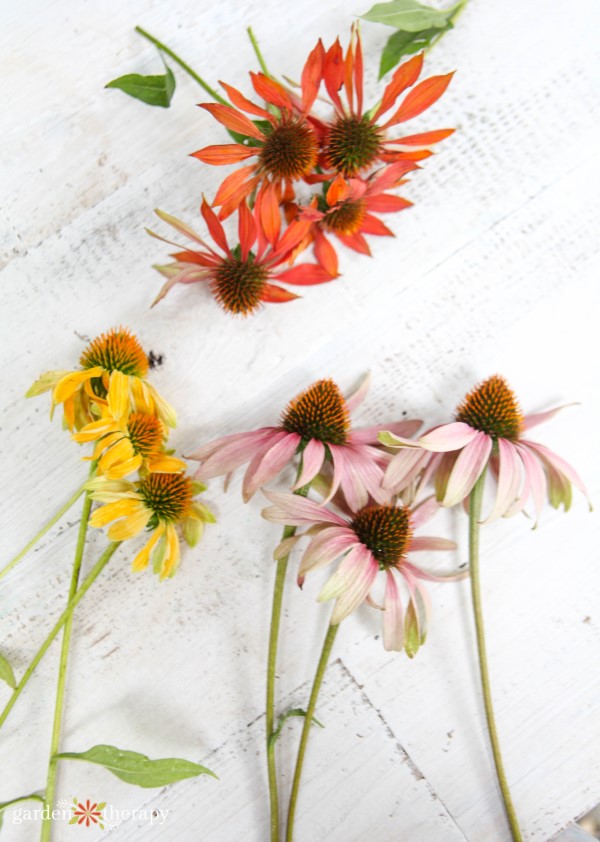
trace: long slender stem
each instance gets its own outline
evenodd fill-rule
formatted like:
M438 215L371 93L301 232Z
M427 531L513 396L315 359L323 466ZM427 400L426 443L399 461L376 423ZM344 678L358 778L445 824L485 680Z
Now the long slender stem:
M11 697L0 715L0 728L4 723L12 708L50 646L74 610L106 565L121 542L112 542L98 560L60 616L31 662L13 692Z
M75 503L81 496L84 492L84 485L82 485L51 519L26 545L5 567L0 570L0 579L4 577L35 545L60 519Z
M300 785L306 748L311 728L321 685L339 625L329 625L323 645L314 680L308 705L304 719L302 732L297 757L289 804L286 835L286 842L292 842L293 838L294 820L296 807Z
M289 554L277 561L276 576L273 595L267 669L266 700L266 731L268 775L270 806L270 814L271 842L278 842L279 836L279 816L278 793L275 756L275 743L271 738L275 729L274 701L278 639L281 616L283 594L289 557ZM292 537L296 531L296 526L286 526L283 531L282 540ZM309 484L297 490L296 494L306 497L309 490ZM297 473L300 474L302 462Z
M522 838L510 793L503 764L493 709L489 677L481 599L479 564L479 531L485 475L485 470L476 483L469 498L469 548L472 601L476 630L481 682L487 723L497 777L514 842L522 842Z
M136 25L135 30L137 32L153 44L160 50L171 58L193 79L215 100L222 104L229 105L229 103L214 89L199 76L193 69L168 47L142 28Z
M248 35L255 53L262 71L266 76L270 76L270 74L256 38L251 27L248 27L247 30Z
M57 760L55 756L59 750L61 729L64 705L69 651L73 624L73 613L65 621L59 662L57 687L46 789L44 807L48 807L47 818L43 819L40 840L46 842L50 841L52 821L50 817L56 789ZM88 491L85 498L79 529L68 596L68 604L72 601L78 588L85 543L92 504L92 500Z

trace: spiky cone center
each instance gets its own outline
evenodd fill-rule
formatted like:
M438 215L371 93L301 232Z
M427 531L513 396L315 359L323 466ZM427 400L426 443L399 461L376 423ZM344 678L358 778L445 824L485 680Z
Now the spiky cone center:
M145 458L158 451L162 443L164 436L164 430L161 422L157 417L143 413L132 413L129 417L127 423L127 431L129 440L135 453Z
M80 365L85 369L101 366L106 372L119 371L126 375L132 376L143 377L147 374L149 367L148 359L137 338L127 328L116 328L95 338L88 346L80 357Z
M350 416L344 397L336 384L330 379L324 379L315 383L295 397L289 404L282 417L281 425L284 430L299 434L304 440L317 439L326 444L342 445L346 443L350 427Z
M227 311L234 314L248 315L254 312L260 305L265 284L268 277L268 270L265 266L255 263L251 253L246 260L236 257L226 258L215 270L211 286L218 303Z
M382 569L398 566L405 556L412 533L409 510L407 507L399 507L391 505L369 505L360 510L353 519L351 526L362 544L370 550Z
M507 384L505 379L497 374L484 381L472 390L458 407L455 414L456 420L462 422L495 438L502 438L515 441L519 438L523 428L523 417L516 396Z
M327 213L323 219L323 224L325 228L335 233L351 235L359 231L363 223L366 211L366 202L362 199L358 199L360 200L344 202L334 209Z
M148 525L156 526L159 521L175 523L183 519L188 513L192 504L193 488L190 478L180 473L151 473L139 483L138 492L145 506L153 512L153 518Z
M326 145L326 156L330 166L345 177L351 177L373 164L381 148L381 133L377 126L371 123L367 117L354 117L338 117L329 130Z
M311 127L305 119L290 118L283 121L275 127L267 137L260 154L260 166L262 170L274 179L283 179L291 181L300 179L309 174L316 165L318 157L318 145L316 137Z

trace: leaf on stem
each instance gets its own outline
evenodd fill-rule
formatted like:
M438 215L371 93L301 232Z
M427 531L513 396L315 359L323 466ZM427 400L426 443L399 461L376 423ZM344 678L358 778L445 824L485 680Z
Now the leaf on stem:
M168 108L174 93L176 85L175 77L169 67L165 65L165 75L144 76L137 74L130 74L122 76L109 82L105 87L119 89L130 96L152 106Z
M70 752L57 754L56 758L80 760L100 765L125 782L131 784L146 788L161 787L189 778L205 774L218 778L215 774L207 768L187 760L176 758L169 758L153 760L140 753L124 750L108 745L97 745L82 753L74 753Z
M37 792L14 798L8 801L0 803L0 830L2 827L4 810L9 807L25 801L34 800L44 803L45 800L43 791L37 791Z
M295 716L306 717L306 711L297 707L296 709L290 709L280 717L277 728L270 736L268 742L269 748L275 743L281 734L284 725L288 718ZM312 718L312 722L322 728L326 727L314 716Z
M17 685L13 670L8 660L0 653L0 680L4 681L13 689L15 689Z

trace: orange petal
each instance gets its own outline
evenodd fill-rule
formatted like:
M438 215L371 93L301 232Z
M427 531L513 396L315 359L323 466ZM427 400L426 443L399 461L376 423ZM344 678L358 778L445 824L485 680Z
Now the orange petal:
M391 80L385 89L382 101L374 116L373 120L376 120L393 106L397 98L406 88L410 87L415 83L419 76L422 68L423 60L423 53L420 53L401 65L395 72Z
M334 248L319 228L315 225L314 234L314 250L315 256L318 262L330 276L337 277L339 273L338 268L338 263L337 254Z
M221 81L219 83L224 88L232 102L237 108L252 114L263 119L273 122L273 117L269 112L253 103L241 94L238 90L227 84Z
M301 297L276 285L266 283L263 288L263 291L260 298L265 302L270 303L284 303Z
M326 197L327 204L331 207L345 200L348 196L350 192L350 187L342 175L338 174L331 184L327 192Z
M227 128L231 130L256 139L262 141L266 140L264 134L257 128L255 124L242 114L232 107L215 103L204 103L200 105Z
M293 106L291 99L283 86L261 73L256 73L250 72L251 80L256 93L264 100L280 108L291 110Z
M226 204L231 198L235 197L237 201L232 210L240 204L253 189L253 180L247 181L255 170L255 166L247 166L235 171L225 178L218 190L213 205L220 206Z
M418 84L413 90L408 93L397 112L393 116L385 125L384 128L416 117L428 108L442 96L449 84L454 74L449 72L449 74L431 77Z
M253 214L249 209L245 201L239 206L238 215L238 233L242 259L245 261L257 237L257 229Z
M302 107L305 112L309 111L315 100L322 80L324 59L325 55L324 48L320 38L318 43L309 56L303 69L301 81L302 99Z
M257 199L257 205L260 222L263 232L271 246L275 247L280 234L281 226L281 217L279 207L279 203L274 188L270 185L265 185L261 190Z
M197 152L191 153L191 157L194 157L205 163L212 165L224 165L237 163L259 153L261 148L245 146L238 144L225 144L223 145L214 145L205 147Z
M367 213L364 217L361 227L361 233L382 236L395 236L393 232L380 220L378 218Z
M315 285L327 282L335 279L323 267L317 264L306 263L284 271L277 274L277 280L287 284L300 285Z
M392 141L386 141L389 143L394 143L404 145L413 145L424 146L434 144L441 141L454 133L455 129L441 129L408 136L396 139Z
M201 206L201 212L209 230L210 234L214 241L225 253L229 255L230 251L223 227L217 217L208 204L204 197Z
M344 67L343 52L338 38L336 42L330 47L325 56L323 75L327 91L333 102L339 111L343 111L343 107L339 95L339 91L342 86L344 78Z
M412 206L413 203L401 197L388 194L383 194L367 198L367 207L371 210L377 212L397 212Z

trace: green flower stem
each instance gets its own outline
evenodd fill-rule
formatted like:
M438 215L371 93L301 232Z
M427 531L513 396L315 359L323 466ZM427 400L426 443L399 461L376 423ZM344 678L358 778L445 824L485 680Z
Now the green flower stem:
M94 566L60 616L28 667L26 671L14 690L11 697L0 715L0 728L4 724L12 708L50 646L77 606L108 562L121 542L113 542L107 548Z
M475 484L469 498L469 551L472 600L476 631L481 681L487 723L497 777L514 842L523 842L504 769L494 715L492 701L489 677L481 599L479 564L479 533L485 475L485 470Z
M60 519L75 503L81 497L85 490L84 485L82 485L56 514L52 518L29 542L0 572L0 579L4 577L35 545Z
M248 27L247 30L248 35L262 71L266 76L271 77L267 67L256 38L251 27Z
M281 616L283 594L289 557L289 554L277 561L276 576L273 597L269 643L267 671L266 700L266 730L268 775L271 822L271 842L279 842L279 817L278 794L275 757L275 740L271 739L275 730L275 720L274 707L276 668L279 631ZM296 526L285 526L282 536L282 540L292 537L296 531ZM309 491L310 483L294 492L298 495L306 497ZM298 477L303 466L300 462Z
M57 759L55 757L59 750L60 737L65 695L68 659L73 622L73 613L65 620L58 672L58 678L48 772L44 806L51 814L55 796L56 784ZM79 529L68 596L68 604L73 600L78 588L88 526L92 503L89 491L85 498ZM46 842L50 841L52 818L42 820L41 842Z
M286 835L286 842L292 842L295 813L301 779L306 748L312 724L318 697L321 685L336 635L340 624L335 625L329 625L322 649L313 684L309 702L304 719L302 732L297 757L289 804Z
M207 83L184 61L168 47L142 28L136 25L135 31L153 44L161 51L171 58L193 79L216 101L225 105L229 105L229 102Z

